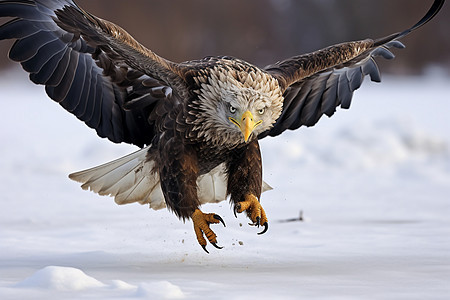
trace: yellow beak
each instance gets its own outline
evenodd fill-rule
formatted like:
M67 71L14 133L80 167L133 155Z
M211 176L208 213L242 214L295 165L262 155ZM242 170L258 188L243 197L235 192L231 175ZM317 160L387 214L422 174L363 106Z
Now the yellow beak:
M229 118L231 122L235 124L241 131L243 135L245 143L246 142L247 142L254 129L260 124L263 122L261 120L255 123L253 116L251 112L247 110L248 111L244 112L239 122L233 118Z

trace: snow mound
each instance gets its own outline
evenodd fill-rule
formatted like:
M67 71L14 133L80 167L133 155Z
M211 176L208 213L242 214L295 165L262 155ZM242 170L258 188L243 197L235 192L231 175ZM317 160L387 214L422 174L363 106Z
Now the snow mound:
M78 291L91 288L106 287L103 283L94 278L87 275L82 271L76 268L55 266L48 266L37 271L31 276L17 284L17 287L24 288L24 287L35 288L41 288L62 291Z
M120 280L112 280L110 285L108 286L112 289L121 290L133 290L137 289L137 286L133 285L130 284L124 281Z
M185 294L182 292L181 288L173 284L168 281L157 281L159 282L144 283L139 285L136 294L137 297L142 297L150 299L181 299L185 298Z

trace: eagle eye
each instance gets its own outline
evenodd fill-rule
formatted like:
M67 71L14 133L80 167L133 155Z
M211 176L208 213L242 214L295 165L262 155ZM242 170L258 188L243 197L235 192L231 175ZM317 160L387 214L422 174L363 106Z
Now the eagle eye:
M234 106L230 105L229 108L230 113L234 114L235 112L236 114L236 110L237 110Z
M265 108L261 108L263 109L259 109L258 112L260 115L264 114L265 112Z

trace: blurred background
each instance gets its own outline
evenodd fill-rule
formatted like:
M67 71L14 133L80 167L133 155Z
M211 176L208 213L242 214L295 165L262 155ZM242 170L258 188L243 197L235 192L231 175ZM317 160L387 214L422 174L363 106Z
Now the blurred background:
M79 5L93 14L116 23L123 27L139 41L163 57L177 62L202 58L209 55L231 55L251 62L261 67L291 56L313 51L336 43L367 38L377 38L405 29L419 20L431 5L432 0L296 0L188 0L135 0L131 1L113 0L77 0ZM438 16L430 23L402 41L407 45L407 50L402 50L395 63L380 62L383 73L405 74L420 74L429 70L429 66L438 66L450 74L450 6L447 2ZM1 42L0 47L0 70L9 68L13 65L5 56L12 42Z

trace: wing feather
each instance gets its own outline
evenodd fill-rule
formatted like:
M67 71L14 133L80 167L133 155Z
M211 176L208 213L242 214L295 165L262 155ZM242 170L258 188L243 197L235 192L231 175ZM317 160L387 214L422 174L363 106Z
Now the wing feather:
M31 22L16 18L15 18L6 23L2 26L0 28L0 36L4 38L2 39L24 38L31 35L36 33L39 29L33 26L29 26Z
M74 77L67 92L62 99L60 103L67 111L72 112L80 103L84 88L87 75L87 63L86 56L78 56L78 60L79 60L76 64L76 70L74 73Z
M27 60L21 63L24 70L30 73L35 73L39 72L44 64L49 61L54 54L55 53L51 50L54 49L57 51L59 44L58 38L54 38L56 39L51 40L47 43L43 44L38 50L35 56L34 56Z
M49 81L52 77L56 69L61 61L68 54L66 46L58 42L51 51L49 51L52 55L48 61L41 60L42 65L37 64L35 67L38 71L30 73L30 79L33 83L37 84L52 85Z

